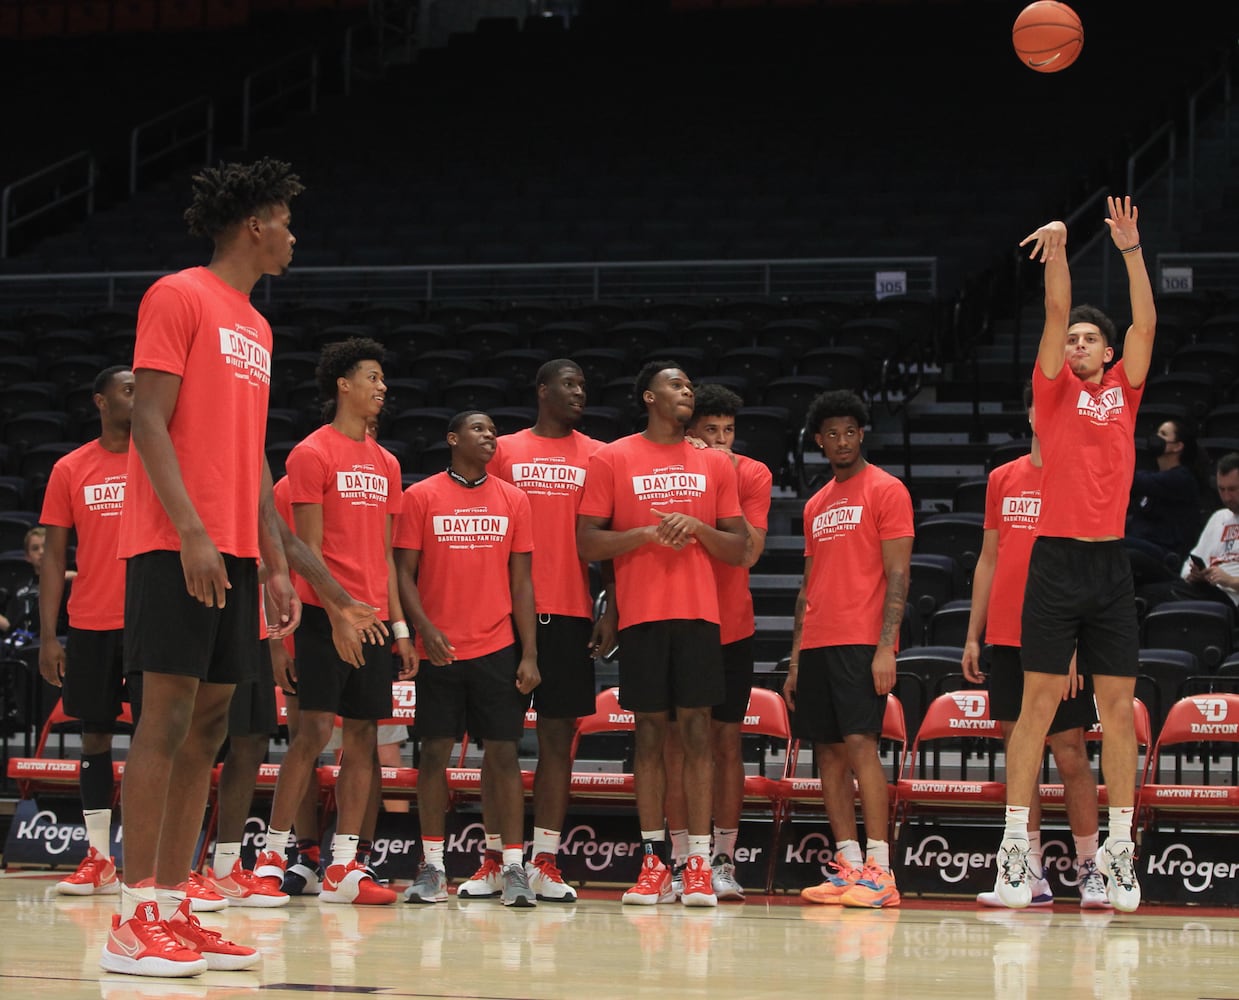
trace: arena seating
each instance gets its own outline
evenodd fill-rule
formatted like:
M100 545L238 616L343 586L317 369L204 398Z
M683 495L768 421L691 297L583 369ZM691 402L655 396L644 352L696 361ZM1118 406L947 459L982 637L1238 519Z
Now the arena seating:
M1239 694L1215 693L1182 698L1171 706L1156 744L1140 799L1142 821L1146 827L1168 823L1219 824L1233 828L1235 812L1239 807Z
M628 388L640 359L665 352L694 365L694 378L733 385L745 401L737 449L768 464L776 477L778 514L795 524L808 488L795 472L800 417L810 395L827 385L863 387L875 405L875 431L866 443L871 460L905 476L921 507L902 674L905 740L916 736L932 695L923 646L939 645L934 613L967 596L978 544L930 543L935 515L971 519L950 522L975 540L984 472L1029 449L1020 412L960 446L941 482L916 468L937 444L921 434L932 425L966 433L968 418L919 398L908 449L881 436L899 422L880 402L907 362L923 360L942 373L926 383L944 402L953 391L971 395L950 315L967 275L1009 251L1010 238L1077 180L1023 168L962 106L956 119L930 121L936 146L992 146L971 159L978 179L992 174L1019 197L992 201L978 188L960 196L942 168L926 177L889 152L920 144L915 95L881 89L899 53L859 53L836 69L848 99L827 99L831 85L780 70L793 29L761 38L760 60L779 99L735 69L744 34L738 17L720 29L719 67L674 31L644 54L668 72L596 89L575 84L598 54L633 42L584 23L577 36L515 52L464 39L362 90L360 102L329 101L315 121L293 118L258 134L252 152L282 155L301 165L309 187L297 219L299 265L518 262L679 257L876 256L897 252L941 256L939 297L808 294L795 297L738 295L506 298L420 298L420 289L403 289L398 301L365 291L338 297L309 283L266 304L276 336L268 451L277 476L288 448L318 422L313 366L322 343L349 334L375 336L388 347L389 409L381 433L401 454L406 483L444 467L443 434L452 406L487 404L508 429L529 418L531 368L537 358L572 355L587 369L592 399L584 429L607 441L638 428ZM36 305L0 304L4 433L0 453L0 508L37 513L51 462L91 434L88 380L99 366L132 357L133 305L76 307L52 298ZM1159 298L1164 325L1139 433L1172 414L1194 412L1211 442L1239 441L1239 385L1232 344L1239 327L1239 296L1200 294ZM181 267L202 257L180 231L184 173L128 204L109 205L86 223L25 251L13 267ZM754 570L753 591L763 621L763 680L776 682L803 561L803 539L773 527L766 554ZM574 775L573 796L593 802L631 791L630 774ZM524 66L528 100L496 99L487 76L507 63ZM1056 83L1013 76L1003 97L1013 118L1030 112L1032 87ZM1099 119L1082 106L1055 141L1074 152ZM1180 690L1177 681L1148 696L1154 733ZM533 135L530 123L545 117L579 124L570 137ZM415 769L384 775L385 790L415 788ZM977 400L1000 407L1018 396L1008 378L1001 393ZM901 119L875 135L872 122L897 105ZM428 141L410 156L409 120ZM1086 148L1109 151L1115 137L1097 134ZM455 785L464 802L472 791L463 767ZM359 218L356 206L378 203L385 211ZM1226 668L1212 657L1187 675ZM699 129L684 130L685 96ZM921 203L926 189L943 193L929 209ZM711 81L713 101L700 102L702 82Z

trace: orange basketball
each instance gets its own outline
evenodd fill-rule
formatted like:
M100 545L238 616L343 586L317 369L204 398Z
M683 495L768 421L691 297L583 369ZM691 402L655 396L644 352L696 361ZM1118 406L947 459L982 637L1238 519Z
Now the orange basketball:
M1077 13L1065 4L1054 0L1036 0L1021 11L1014 24L1012 35L1015 52L1022 63L1035 71L1043 73L1057 72L1071 65L1079 56L1083 43L1082 25Z

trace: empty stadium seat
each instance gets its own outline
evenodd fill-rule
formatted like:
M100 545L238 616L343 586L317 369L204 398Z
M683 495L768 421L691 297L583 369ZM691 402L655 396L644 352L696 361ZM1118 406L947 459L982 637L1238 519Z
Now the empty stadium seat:
M1212 601L1169 601L1150 609L1144 617L1141 635L1141 646L1186 650L1195 656L1203 668L1212 671L1233 651L1235 609L1230 604Z

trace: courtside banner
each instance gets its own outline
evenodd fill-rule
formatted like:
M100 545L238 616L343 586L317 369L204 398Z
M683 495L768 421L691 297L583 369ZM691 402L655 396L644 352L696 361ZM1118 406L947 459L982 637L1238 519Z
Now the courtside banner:
M1239 859L1233 833L1145 831L1139 848L1136 869L1144 901L1168 904L1192 904L1216 906L1239 906Z
M630 815L569 816L562 835L558 863L565 880L575 885L633 885L639 873L641 849L635 817ZM422 856L417 812L406 814L380 813L370 861L381 878L392 880L413 880ZM468 879L478 868L484 849L484 828L477 814L450 813L446 816L445 861L448 877L455 880ZM771 831L769 822L742 822L736 850L737 876L743 885L756 891L765 887ZM525 859L532 848L532 827L526 826ZM334 831L330 828L324 835L323 844L328 846Z
M88 851L87 833L81 817L81 809L70 801L49 797L41 802L35 799L23 799L18 802L10 824L4 850L5 867L60 868L76 868ZM119 867L122 863L119 822L114 821L112 827L112 853Z
M993 890L996 878L996 854L1002 835L1002 828L993 826L956 826L934 823L930 824L905 824L892 855L892 861L901 895L951 895L972 896L980 892ZM1047 827L1042 830L1043 868L1055 896L1066 898L1078 897L1079 878L1074 859L1074 844L1069 831Z

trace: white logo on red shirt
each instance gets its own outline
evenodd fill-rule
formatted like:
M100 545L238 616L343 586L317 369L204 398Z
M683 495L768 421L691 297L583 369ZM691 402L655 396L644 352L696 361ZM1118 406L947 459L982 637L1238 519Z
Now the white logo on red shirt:
M1124 410L1125 403L1122 386L1113 386L1094 397L1085 389L1081 389L1077 406L1079 415L1087 417L1097 423L1107 423L1117 418Z
M238 325L235 329L219 328L221 354L227 364L236 368L236 378L245 378L254 383L265 385L270 384L271 358L270 352L257 341L257 330Z
M513 483L523 490L553 492L558 491L579 492L584 486L587 471L583 468L566 464L562 459L539 459L528 462L513 463L511 472Z
M89 511L106 516L116 516L122 508L125 496L126 474L115 477L107 477L103 483L88 484L83 487L84 504Z
M1005 497L1002 500L1001 512L1004 524L1011 527L1024 528L1035 528L1040 515L1041 499L1039 493Z
M813 520L811 528L812 536L815 540L824 540L840 533L854 531L862 522L864 509L863 505L852 505L845 498L816 516Z
M432 529L438 542L450 543L451 548L492 548L494 543L501 543L507 535L510 519L504 515L491 515L485 507L458 510L451 515L436 515L432 517Z
M683 466L673 466L665 469L655 470L649 474L632 477L633 492L640 501L655 501L676 498L699 498L707 493L707 480L706 475L684 471Z
M349 471L337 471L337 490L341 499L354 501L354 505L361 504L371 506L386 502L388 494L388 480L386 476L356 469Z

